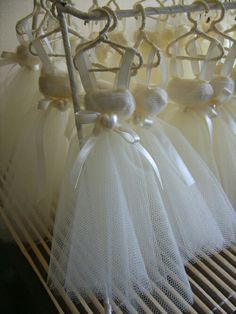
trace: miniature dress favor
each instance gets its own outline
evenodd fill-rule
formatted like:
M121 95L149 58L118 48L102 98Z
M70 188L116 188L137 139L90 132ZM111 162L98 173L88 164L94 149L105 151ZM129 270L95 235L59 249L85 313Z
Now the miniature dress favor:
M100 89L94 73L89 71L89 64L86 54L82 49L78 51L76 56L78 68L85 91L85 110L78 113L77 117L81 123L91 123L93 127L91 134L87 136L79 152L75 153L76 149L71 144L71 150L68 155L67 170L61 190L54 231L48 279L51 286L56 289L59 283L63 285L69 295L73 298L75 288L85 299L91 292L108 304L112 299L118 304L122 304L128 309L129 304L135 305L134 301L136 293L144 293L152 290L153 281L166 295L171 297L174 303L181 309L187 307L182 298L188 302L192 303L192 293L181 258L161 195L162 185L162 180L155 162L146 150L139 142L139 138L125 121L131 117L135 108L135 103L132 95L128 89L128 83L133 60L136 51L131 48L126 48L120 66L113 89ZM177 292L177 296L170 293L173 287ZM165 307L164 303L160 296L158 300ZM78 146L78 141L74 140L74 145Z
M182 257L185 262L205 254L211 254L218 250L222 249L223 245L228 245L236 240L236 216L234 211L223 192L218 186L206 165L203 164L198 156L184 139L178 130L164 123L155 116L164 109L168 102L168 96L165 90L158 86L147 84L138 84L134 91L136 106L133 122L135 126L135 130L141 138L141 143L149 152L155 161L159 169L164 187L161 191L162 198L170 220ZM175 147L175 142L178 142L184 152L188 152L187 155L179 153ZM185 163L185 158L193 161L189 169ZM202 191L201 184L208 187L208 194ZM149 61L153 59L154 54L151 50ZM171 132L175 133L175 139L172 144L172 137ZM162 74L166 71L162 66ZM146 75L150 77L150 73Z
M28 47L28 43L25 43L18 46L15 53L7 52L3 52L1 56L0 65L12 64L17 67L20 66L16 71L10 70L8 75L8 79L4 83L1 93L0 106L0 145L1 149L0 162L0 172L2 177L6 173L12 157L12 151L16 143L19 131L23 129L22 120L32 104L32 101L38 90L38 80L40 72L40 59L30 54Z
M40 92L34 99L31 104L31 108L21 121L24 127L18 135L17 142L13 152L10 166L4 180L2 200L5 211L15 217L32 219L36 218L48 228L52 225L53 221L52 217L54 213L57 201L59 189L70 138L66 133L72 112L70 87L67 73L60 68L62 67L53 62L53 73L46 73L43 68L39 77L38 88ZM31 229L30 233L34 238L36 237Z

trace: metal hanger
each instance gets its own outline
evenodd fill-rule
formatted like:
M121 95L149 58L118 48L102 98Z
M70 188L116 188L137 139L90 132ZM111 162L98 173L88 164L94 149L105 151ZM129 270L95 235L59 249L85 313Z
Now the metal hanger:
M76 50L76 54L74 58L74 64L76 69L78 69L78 63L77 56L86 51L88 51L94 48L100 44L102 43L108 45L120 54L124 55L123 54L128 48L131 49L131 47L128 47L124 45L117 43L108 39L107 32L112 31L116 28L117 23L117 19L115 13L110 8L106 7L102 7L94 10L95 11L99 11L103 13L106 17L106 23L104 27L99 33L98 37L93 40L79 44L79 45ZM108 67L104 65L100 64L101 65L96 65L96 68L93 68L89 70L93 72L96 71L118 71L120 67ZM134 48L133 48L136 56L138 59L138 64L133 64L132 69L133 70L137 70L142 66L143 62L142 55Z
M236 40L234 39L230 36L221 31L217 28L217 24L218 24L224 19L225 15L225 10L224 6L220 1L216 0L211 0L210 3L214 3L218 5L221 10L220 15L217 19L217 16L212 20L208 29L205 33L208 34L214 34L221 37L223 39L225 39L233 43L236 42ZM186 51L189 55L189 47L193 41L198 39L199 37L199 35L196 36L196 37L187 42L186 47Z
M180 41L190 36L195 35L194 40L196 40L200 38L207 40L210 44L214 43L217 50L218 50L218 54L214 57L213 57L208 61L212 61L221 59L224 55L224 50L221 44L217 39L213 38L200 30L198 27L198 22L192 18L191 14L192 13L188 11L187 16L189 20L193 25L191 29L168 44L166 51L167 56L172 57L173 57L173 55L171 51L174 45L175 45ZM176 55L175 58L178 59L183 60L198 61L205 60L206 56L206 55L199 54L195 56L183 55ZM194 4L201 4L207 12L209 8L207 3L206 2L202 0L198 0L193 3Z
M157 58L156 64L155 62L152 66L152 67L156 67L160 64L161 60L160 51L159 47L154 44L148 37L147 33L145 32L146 20L146 15L145 10L141 2L139 2L133 6L136 11L141 13L141 25L139 29L138 37L134 45L134 49L138 49L143 42L144 42L150 46L151 50L154 50ZM146 66L148 65L143 65Z

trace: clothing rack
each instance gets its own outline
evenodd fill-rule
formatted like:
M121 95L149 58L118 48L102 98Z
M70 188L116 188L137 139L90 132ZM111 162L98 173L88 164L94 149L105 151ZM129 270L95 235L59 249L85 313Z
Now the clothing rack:
M49 289L46 280L49 264L50 249L52 237L52 230L46 230L43 222L39 216L35 213L31 221L17 212L17 204L15 204L17 214L14 216L9 214L2 208L0 208L0 216L5 223L12 236L23 254L30 264L47 292L59 313L104 313L105 309L105 305L100 302L95 295L91 294L90 299L90 303L87 303L77 291L74 291L79 307L69 298L62 287L55 293ZM207 256L202 260L196 260L195 264L189 263L186 267L187 272L194 294L194 305L189 307L189 313L195 314L200 313L222 313L220 314L233 313L236 309L236 247L232 246L231 248L226 248L221 252L216 254L211 258ZM75 113L80 110L78 87L75 78L75 68L74 68L65 14L69 14L86 22L99 20L103 20L106 17L99 11L87 13L79 10L68 4L62 0L50 0L55 6L58 14L57 17L60 24L71 88L74 108ZM146 7L145 10L146 15L161 15L166 14L170 15L174 14L205 11L204 5L195 4L193 5L180 5L164 7ZM167 313L149 292L146 297L151 303L146 304L144 300L137 294L136 302L141 310L145 313ZM133 9L116 11L117 17L119 18L137 17L141 13ZM223 3L226 10L236 9L236 1ZM121 314L123 313L113 300L111 300L111 306L114 313ZM171 300L166 300L171 310L177 313L181 314L180 310L173 304ZM220 10L219 5L209 3L209 10ZM77 123L78 136L81 143L82 135L81 126ZM36 235L38 242L37 244L28 231L28 227ZM130 307L130 313L137 313L135 309L130 305L126 304L127 309ZM153 288L156 294L161 292L153 281ZM27 242L21 240L22 233ZM53 226L53 218L50 225Z
M204 6L200 4L193 4L191 5L181 5L161 7L146 7L145 10L146 15L152 16L153 15L163 15L167 14L168 15L184 13L193 12L199 12L205 10ZM99 11L95 12L91 12L89 13L81 11L68 4L62 0L48 0L54 3L57 7L57 9L64 13L70 14L74 16L87 22L92 21L96 21L106 19L103 13ZM125 10L119 10L115 11L118 18L121 19L121 18L136 17L140 15L140 11L133 9L129 9ZM236 0L231 2L227 2L223 3L225 9L227 10L236 9ZM208 3L209 10L220 10L219 5L214 3Z

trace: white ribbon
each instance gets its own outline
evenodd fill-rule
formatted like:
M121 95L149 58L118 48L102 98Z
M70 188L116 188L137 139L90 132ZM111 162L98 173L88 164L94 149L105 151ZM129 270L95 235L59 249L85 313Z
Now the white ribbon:
M102 118L107 116L97 112L89 111L78 112L77 115L78 121L82 124L95 123L95 127L94 130L93 135L89 137L81 149L76 160L72 169L71 177L71 181L75 188L77 187L82 170L87 158L95 146L98 139L97 135L101 129L106 127L101 125ZM156 176L163 190L163 186L161 176L157 166L155 162L151 156L145 148L139 143L140 139L138 135L132 130L124 127L118 124L116 119L113 120L115 121L114 125L109 128L110 130L115 132L121 136L125 140L129 143L133 145L136 149L149 163L153 169Z
M16 53L11 52L3 51L1 55L0 64L0 66L3 66L13 64L17 64L18 62L18 58L16 54Z
M22 59L21 61L18 56L15 52L13 52L3 51L1 55L0 64L0 66L11 65L21 64ZM30 67L33 71L35 71L39 70L39 64L35 64Z
M203 117L204 119L209 133L211 145L213 144L214 137L213 136L213 129L212 116L211 118L208 112L204 112L203 115Z

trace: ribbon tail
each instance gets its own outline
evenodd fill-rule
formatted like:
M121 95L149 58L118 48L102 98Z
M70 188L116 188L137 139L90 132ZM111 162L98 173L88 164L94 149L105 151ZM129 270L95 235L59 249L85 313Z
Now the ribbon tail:
M209 133L211 145L213 145L213 127L212 120L206 112L204 115L204 119L206 123L207 128Z
M81 173L86 160L90 153L94 147L97 141L97 137L95 136L91 136L86 142L81 149L76 159L71 171L70 180L71 184L75 186L73 187L76 189L78 184Z
M0 66L11 65L16 64L16 61L13 59L1 59L0 62Z
M47 183L47 175L46 162L46 158L44 146L44 131L46 119L48 115L49 111L45 111L44 113L43 111L43 117L39 117L41 118L38 125L36 132L36 136L37 156L38 176L38 189L37 202L41 201L45 196L45 194Z
M119 126L114 129L112 129L127 141L127 142L132 144L136 143L140 141L140 137L132 130L121 126Z
M160 184L162 189L164 190L164 189L160 173L158 168L155 162L147 150L138 142L134 143L134 144L139 153L147 160L152 167L157 178Z

